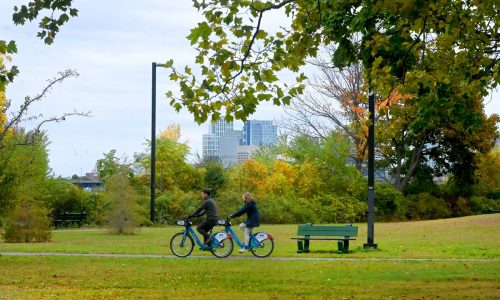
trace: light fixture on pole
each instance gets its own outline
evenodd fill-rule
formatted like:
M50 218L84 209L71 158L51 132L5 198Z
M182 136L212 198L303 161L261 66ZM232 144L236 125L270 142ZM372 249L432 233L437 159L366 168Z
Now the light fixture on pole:
M152 65L152 106L151 129L151 180L150 185L151 193L150 216L151 223L155 221L155 190L156 182L155 184L156 172L156 67L164 67L164 65L153 62Z

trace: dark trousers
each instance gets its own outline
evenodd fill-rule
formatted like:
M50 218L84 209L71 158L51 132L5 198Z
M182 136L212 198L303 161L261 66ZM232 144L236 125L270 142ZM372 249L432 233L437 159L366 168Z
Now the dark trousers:
M207 241L210 236L208 232L217 224L217 220L212 220L208 219L210 220L206 220L198 225L197 227L197 231L202 235L204 239L204 243L208 242Z

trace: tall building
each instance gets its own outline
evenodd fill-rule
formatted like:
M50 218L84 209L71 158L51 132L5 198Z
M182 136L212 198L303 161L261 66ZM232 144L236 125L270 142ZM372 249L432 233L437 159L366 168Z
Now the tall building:
M202 136L202 154L203 158L219 158L219 142L222 136L224 136L226 132L233 130L233 123L228 123L222 120L210 124L209 129L209 133Z
M220 120L218 121L210 124L209 130L209 134L213 134L214 135L218 138L220 138L225 135L226 132L234 130L233 129L233 125L232 121L231 123L225 122L224 120Z
M243 130L233 130L233 124L220 121L210 124L209 133L203 135L202 146L203 159L215 159L220 161L225 167L229 167L239 162L249 159L254 152L261 146L266 146L275 145L277 140L277 126L273 124L273 121L261 120L250 120L244 123Z
M265 146L272 145L276 144L277 138L277 126L273 124L273 121L263 120L250 120L245 123L243 129L243 136L244 134L242 145Z
M227 131L224 136L219 139L219 156L222 163L225 167L229 167L237 163L238 163L238 148L241 140L243 136L243 132L240 130Z

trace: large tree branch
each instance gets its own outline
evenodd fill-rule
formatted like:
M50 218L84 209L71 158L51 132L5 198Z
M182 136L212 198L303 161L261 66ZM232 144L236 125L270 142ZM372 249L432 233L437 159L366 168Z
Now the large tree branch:
M47 96L55 85L62 82L69 77L76 77L80 74L73 70L68 70L61 72L59 72L57 76L49 80L47 86L45 86L39 94L33 97L27 96L17 112L12 112L10 119L0 133L0 149L5 147L10 144L4 142L8 132L20 127L21 122L31 121L35 121L43 118L43 115L25 117L29 109L35 102L40 101ZM63 122L67 117L74 116L79 116L90 117L90 112L79 112L75 111L71 113L64 113L63 115L51 117L43 120L38 123L33 130L26 134L25 141L21 142L17 142L9 145L29 145L33 143L35 138L40 132L43 125L52 122Z

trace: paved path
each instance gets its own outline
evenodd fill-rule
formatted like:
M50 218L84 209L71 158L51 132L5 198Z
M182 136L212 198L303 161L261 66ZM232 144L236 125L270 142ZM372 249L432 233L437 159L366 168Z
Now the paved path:
M330 258L308 257L275 257L271 256L263 259L269 260L282 261L397 261L410 262L414 261L421 262L427 261L444 262L500 262L500 259L494 258L487 259L475 258ZM145 254L116 254L94 253L75 253L53 252L0 252L0 256L46 256L91 257L102 257L125 258L166 258L171 259L177 257L173 255ZM224 259L239 260L260 260L263 258L258 258L251 256L234 256L234 255ZM212 256L198 256L194 255L184 259L216 259Z

